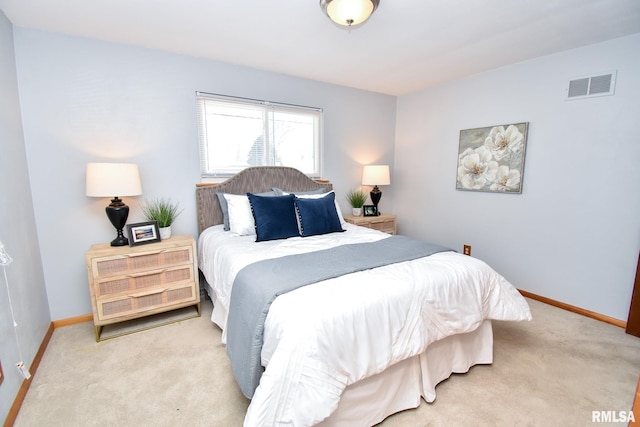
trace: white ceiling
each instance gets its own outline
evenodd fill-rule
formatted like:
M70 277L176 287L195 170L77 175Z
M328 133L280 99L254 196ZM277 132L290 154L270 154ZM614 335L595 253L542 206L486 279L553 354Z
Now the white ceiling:
M0 0L0 8L15 26L34 28L158 49L216 60L393 95L402 95L454 79L544 55L640 32L640 0L383 0L368 22L350 32L333 25L320 8L317 0Z

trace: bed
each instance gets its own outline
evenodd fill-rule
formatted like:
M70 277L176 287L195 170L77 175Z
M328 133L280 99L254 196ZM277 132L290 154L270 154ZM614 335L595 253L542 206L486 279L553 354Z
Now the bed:
M270 307L261 327L259 354L260 373L258 387L247 393L238 379L244 394L251 398L244 426L306 425L337 426L370 426L397 412L419 406L422 400L434 402L436 385L454 373L466 373L473 365L493 363L493 340L491 320L531 320L528 304L512 285L482 261L444 249L429 255L330 277L279 295L268 303ZM212 320L223 330L222 339L231 355L231 343L236 346L237 317L250 310L236 309L240 285L236 284L245 271L273 262L305 260L304 267L322 263L307 262L325 252L357 248L358 253L392 243L395 238L378 231L345 223L336 207L340 231L260 241L248 230L240 231L247 218L225 225L225 217L240 217L237 201L245 202L247 192L265 197L253 198L254 215L258 220L258 239L265 235L257 207L270 195L292 196L298 204L298 230L314 228L302 214L304 206L317 206L322 197L324 208L335 202L330 182L312 180L295 169L283 167L252 167L215 186L197 186L196 191L199 236L198 243L199 267L206 281L205 288L214 305ZM262 284L262 279L249 279L250 284Z

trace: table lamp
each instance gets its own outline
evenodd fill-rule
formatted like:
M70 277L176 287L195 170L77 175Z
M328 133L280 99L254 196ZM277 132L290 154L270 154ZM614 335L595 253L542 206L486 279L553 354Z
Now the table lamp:
M118 197L123 196L136 196L142 194L141 185L138 167L136 164L124 163L88 163L86 170L86 195L90 197L112 197L111 202L105 209L107 216L117 231L117 237L111 242L111 246L125 246L129 244L128 240L123 233L123 229L126 223L129 211L129 207Z
M378 185L390 185L390 180L389 165L369 165L363 167L363 174L362 183L363 185L374 186L370 193L371 200L375 207L377 213L379 216L378 204L381 198L382 194L381 190L378 187Z

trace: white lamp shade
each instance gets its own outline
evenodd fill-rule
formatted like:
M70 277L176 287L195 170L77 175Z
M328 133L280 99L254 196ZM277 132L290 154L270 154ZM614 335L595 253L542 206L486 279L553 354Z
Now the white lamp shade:
M363 167L363 172L362 185L390 185L390 180L389 165L369 165Z
M136 196L142 194L140 177L137 164L123 163L88 163L86 170L86 195L92 197L111 197Z
M371 15L378 5L378 1L368 0L322 0L321 5L331 20L340 25L345 26L356 26L366 21Z

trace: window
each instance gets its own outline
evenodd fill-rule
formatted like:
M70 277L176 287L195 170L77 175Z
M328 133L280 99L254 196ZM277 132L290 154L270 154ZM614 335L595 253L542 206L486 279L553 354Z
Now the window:
M320 158L321 148L322 110L318 108L295 106L248 99L229 97L196 92L200 146L200 160L202 177L213 177L230 176L250 166L288 166L296 168L311 177L320 177L321 165Z

